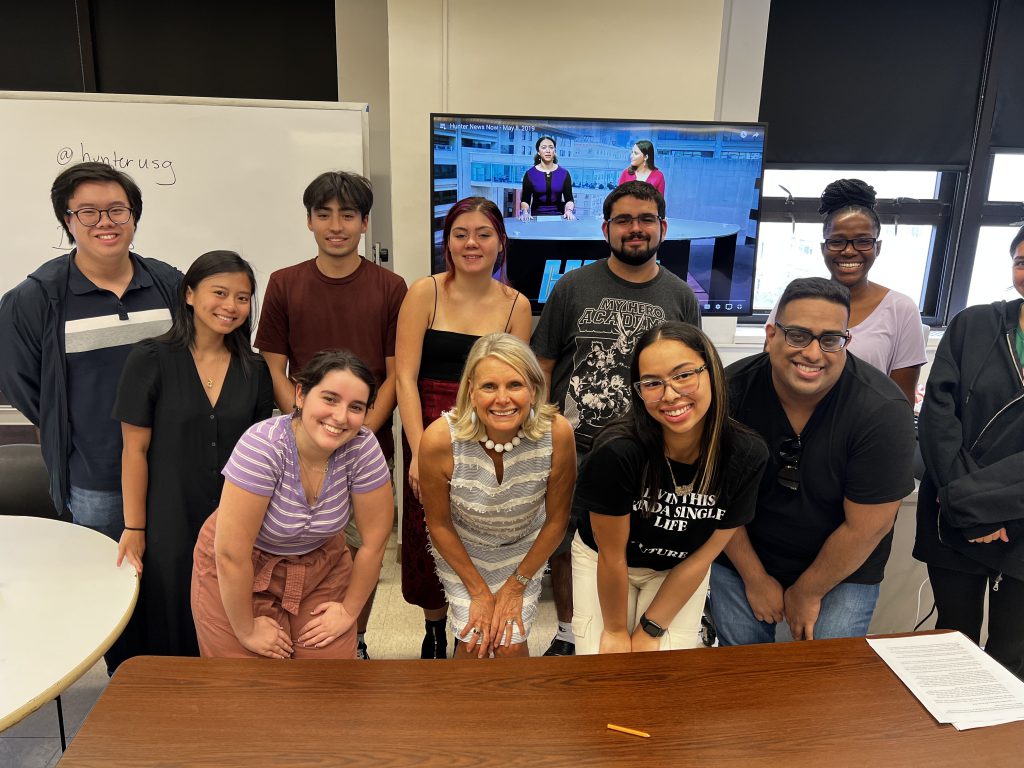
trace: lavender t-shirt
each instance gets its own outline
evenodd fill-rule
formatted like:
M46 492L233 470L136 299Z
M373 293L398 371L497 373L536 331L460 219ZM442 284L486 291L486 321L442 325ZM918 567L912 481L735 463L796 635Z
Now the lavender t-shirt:
M851 338L847 350L888 375L894 370L922 365L927 361L920 311L916 304L904 294L889 290L877 307L858 325L850 328ZM765 324L773 324L777 308L773 308Z
M366 427L360 428L358 434L331 455L320 496L312 507L307 503L300 478L297 450L291 424L293 415L287 414L260 422L249 428L239 440L222 473L234 485L257 495L270 497L268 508L255 541L256 548L273 555L301 555L313 551L344 529L351 515L351 495L369 492L384 485L390 478L389 470L376 438Z

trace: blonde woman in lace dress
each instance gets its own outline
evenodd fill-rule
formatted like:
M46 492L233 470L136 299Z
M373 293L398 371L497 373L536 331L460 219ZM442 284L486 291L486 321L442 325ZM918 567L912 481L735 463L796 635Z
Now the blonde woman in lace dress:
M526 344L510 334L494 333L483 337L472 346L460 383L455 408L428 426L421 440L421 496L437 572L446 593L453 629L459 642L455 657L529 656L527 637L536 614L543 566L565 533L576 474L575 444L571 426L547 401L543 374L534 354Z

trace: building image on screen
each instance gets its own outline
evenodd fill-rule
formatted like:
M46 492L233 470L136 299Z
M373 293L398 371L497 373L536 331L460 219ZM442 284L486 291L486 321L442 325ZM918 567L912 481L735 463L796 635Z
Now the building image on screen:
M431 114L432 163L432 272L445 270L441 244L445 216L454 203L467 196L483 196L495 202L502 211L509 240L507 270L510 283L530 298L535 314L540 312L555 282L568 271L609 254L602 232L604 198L621 182L641 179L664 191L668 229L658 255L660 263L690 283L705 315L745 315L751 312L766 127L760 124L644 121ZM555 173L536 170L539 142L543 148L554 142Z

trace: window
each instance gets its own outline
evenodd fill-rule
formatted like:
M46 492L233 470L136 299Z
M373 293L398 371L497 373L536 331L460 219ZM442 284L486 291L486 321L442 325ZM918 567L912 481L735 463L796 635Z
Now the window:
M1012 227L982 226L979 234L977 247L975 253L967 302L967 306L1003 300L1019 298L1012 281L1009 245L1017 230Z
M454 190L445 190L435 191L433 194L433 206L447 205L451 205L457 202L458 192Z
M1024 153L1015 154L1003 153L993 155L993 161L991 179L989 186L988 201L993 202L1019 202L1024 201Z
M792 224L763 223L760 230L754 296L754 312L767 312L772 309L788 283L795 278L814 276L829 277L820 246L822 239L822 224L817 222ZM928 257L933 247L935 228L927 225L901 225L897 227L884 224L879 237L882 246L879 256L870 273L871 280L905 294L920 303Z
M799 276L829 276L820 247L822 240L822 216L817 212L821 193L828 184L839 178L860 178L873 186L877 194L877 209L883 224L880 236L882 250L871 272L871 280L910 296L922 307L927 306L929 267L942 261L938 254L943 245L938 235L947 215L943 200L950 193L943 188L943 174L936 171L848 170L825 169L799 170L768 168L764 173L761 223L758 238L758 253L754 294L754 323L763 321L763 313L770 311L789 282Z
M1024 220L1024 153L995 152L991 157L991 169L986 198L982 208L981 225L972 259L966 305L1018 298L1012 283L1009 245Z

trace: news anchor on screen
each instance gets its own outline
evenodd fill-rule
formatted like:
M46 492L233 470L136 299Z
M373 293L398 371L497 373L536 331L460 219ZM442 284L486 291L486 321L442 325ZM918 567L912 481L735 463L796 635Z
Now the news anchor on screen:
M655 187L664 197L666 181L662 171L658 169L655 163L655 148L651 141L641 140L634 144L630 154L630 165L623 170L618 180L619 185L631 181L644 181Z
M523 178L520 208L520 218L526 222L536 215L560 216L568 220L575 220L575 203L573 199L573 186L571 176L567 170L557 164L556 145L555 139L549 136L541 136L535 144L536 153L534 157L535 166L526 171Z

